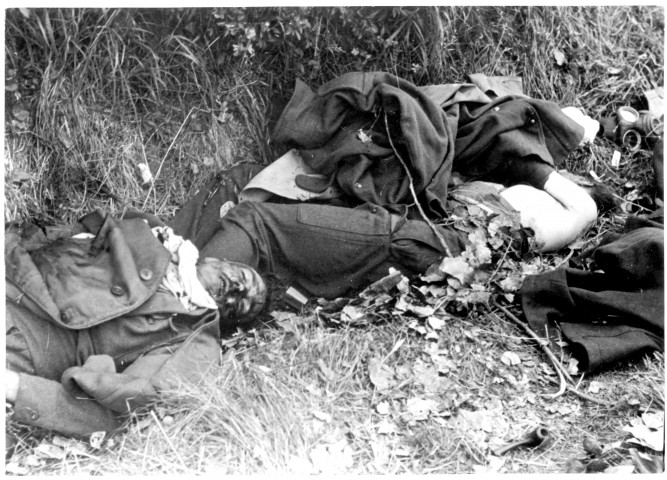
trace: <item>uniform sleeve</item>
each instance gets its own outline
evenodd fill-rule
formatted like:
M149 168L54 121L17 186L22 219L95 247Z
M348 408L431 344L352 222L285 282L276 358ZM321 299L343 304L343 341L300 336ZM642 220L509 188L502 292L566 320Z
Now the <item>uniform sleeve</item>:
M14 407L13 419L22 423L60 432L64 434L84 436L97 431L114 431L122 425L122 419L109 409L99 403L87 398L78 398L69 394L60 382L25 374L19 374L20 379L17 397Z
M60 382L20 373L19 388L15 405L14 420L22 423L60 432L65 434L83 436L98 431L112 431L122 426L124 413L158 399L160 392L166 389L178 389L184 382L195 382L203 376L215 374L211 368L219 364L220 357L218 315L214 321L204 322L180 343L159 347L140 357L121 372L116 372L113 360L108 355L94 355L89 357L83 365L66 369Z

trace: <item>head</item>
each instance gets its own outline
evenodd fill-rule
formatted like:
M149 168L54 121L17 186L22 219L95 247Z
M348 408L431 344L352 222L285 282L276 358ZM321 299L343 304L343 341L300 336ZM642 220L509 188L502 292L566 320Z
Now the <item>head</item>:
M254 269L241 263L225 261L214 258L204 258L197 264L197 276L204 287L218 305L222 318L222 322L240 324L247 323L253 320L264 310L267 303L267 287L263 279Z
M592 198L596 204L599 215L609 212L613 213L618 212L620 205L619 197L615 193L613 189L609 186L599 182L593 182L593 186L582 186Z

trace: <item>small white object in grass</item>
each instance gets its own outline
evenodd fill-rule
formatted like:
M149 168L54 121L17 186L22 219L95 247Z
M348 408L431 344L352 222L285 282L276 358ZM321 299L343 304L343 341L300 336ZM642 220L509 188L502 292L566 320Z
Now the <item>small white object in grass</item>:
M621 154L619 151L615 150L613 154L611 159L611 163L612 167L617 168L619 167L620 163Z
M508 351L505 351L501 356L501 362L508 366L517 365L521 363L521 359L520 358L516 353Z
M589 173L597 182L601 181L601 179L592 169Z
M360 130L359 128L357 136L361 141L363 144L367 144L372 142L372 137L364 132L361 128Z
M315 418L319 420L327 423L331 423L332 421L332 416L328 413L316 410L315 409L312 413Z
M602 387L602 383L595 381L591 381L588 387L587 391L594 394L598 393Z
M149 183L153 181L153 177L149 167L146 163L139 163L138 166L142 179L143 184Z
M106 431L96 431L98 432L93 432L90 437L89 443L93 449L97 449L101 448L102 444L103 441L106 435Z
M376 405L376 410L378 414L382 415L386 415L390 413L390 406L388 402L384 401Z

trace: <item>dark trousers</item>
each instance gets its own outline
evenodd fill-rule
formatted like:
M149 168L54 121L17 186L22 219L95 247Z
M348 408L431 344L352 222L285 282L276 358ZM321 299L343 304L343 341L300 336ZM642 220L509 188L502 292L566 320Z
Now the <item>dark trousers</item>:
M444 253L434 233L425 222L406 219L381 207L367 204L354 208L315 204L286 204L243 202L231 210L219 223L219 228L206 244L200 246L200 257L214 257L245 263L262 272L274 272L306 293L327 298L333 298L352 293L387 275L389 268L393 267L408 275L423 272L428 266L442 258ZM466 236L464 232L441 228L442 234L454 256L465 249Z

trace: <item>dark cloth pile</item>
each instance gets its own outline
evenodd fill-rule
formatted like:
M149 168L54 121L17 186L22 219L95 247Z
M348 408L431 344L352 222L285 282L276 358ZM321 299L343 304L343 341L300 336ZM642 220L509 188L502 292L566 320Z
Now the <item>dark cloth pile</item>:
M362 203L366 202L382 206L413 203L410 191L410 181L400 160L404 162L409 170L421 203L428 214L438 217L444 216L448 185L453 170L469 178L519 182L522 176L521 164L526 161L537 161L552 166L560 164L582 139L583 128L564 114L556 103L529 98L522 93L516 79L471 75L471 83L418 87L404 79L382 72L356 72L341 76L313 91L301 81L297 81L294 93L275 126L271 141L299 149L301 156L311 169L328 177L324 184L306 183L307 178L296 179L300 187L315 191L325 189L334 182L348 195Z
M525 279L521 290L523 311L531 327L537 333L543 335L556 324L579 361L581 369L596 370L610 366L620 360L651 351L664 349L664 230L661 224L631 217L626 226L626 232L619 234L609 234L589 256L593 263L589 269L577 268L561 268Z

